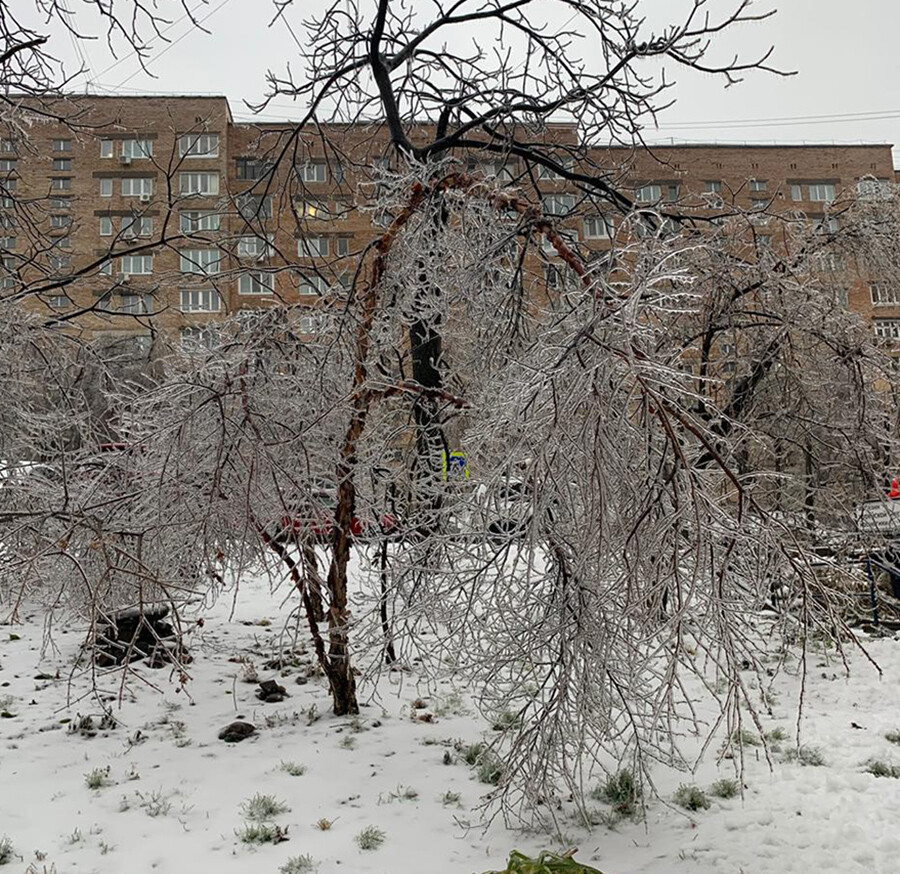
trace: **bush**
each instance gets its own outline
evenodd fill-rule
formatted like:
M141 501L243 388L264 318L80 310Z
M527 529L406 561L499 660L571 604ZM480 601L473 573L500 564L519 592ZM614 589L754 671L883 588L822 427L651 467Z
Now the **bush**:
M872 759L866 763L865 772L877 777L900 778L900 767L880 760Z
M738 781L726 778L722 778L714 782L710 788L710 794L717 798L728 799L735 797L739 794L740 788Z
M0 840L0 865L5 865L13 861L14 855L14 851L11 839L7 836L4 835Z
M308 853L288 859L286 863L279 868L280 874L306 874L316 868L316 864Z
M604 802L612 806L615 811L623 816L635 816L642 796L640 787L636 782L632 771L628 769L622 769L616 774L612 776L602 785L595 788L591 793L592 799Z
M241 809L245 818L253 822L261 823L273 820L276 816L289 810L287 805L277 800L272 795L264 795L257 793L250 799L242 803Z
M892 743L896 744L900 744L900 730L891 730L884 734L885 739Z
M385 839L385 833L380 829L374 826L368 826L356 835L355 840L360 849L368 851L377 849L381 846Z
M507 867L501 871L491 872L489 874L603 874L599 870L577 861L569 854L561 856L550 852L542 852L537 858L530 858L514 850L510 855Z
M746 729L741 729L733 731L730 737L731 744L739 746L761 746L761 739L754 733Z
M305 766L291 761L282 761L280 764L280 769L291 776L302 776L306 770Z
M489 751L485 751L480 760L477 767L476 772L477 777L480 782L491 785L498 785L505 772L505 765L501 759Z
M275 824L267 823L252 822L244 825L236 834L240 841L247 844L255 845L267 843L279 843L288 839L286 830Z
M825 765L826 761L823 753L820 748L813 746L801 746L797 748L789 750L786 754L786 760L792 762L796 761L805 766L819 767Z
M487 748L483 742L476 743L463 746L461 750L462 758L468 765L473 766L479 763Z
M675 803L687 810L692 811L704 810L709 808L711 804L705 792L697 786L681 784L678 788L673 796Z
M98 790L112 784L109 778L110 772L110 767L108 766L105 768L98 768L93 770L85 775L85 782L88 788L92 790Z

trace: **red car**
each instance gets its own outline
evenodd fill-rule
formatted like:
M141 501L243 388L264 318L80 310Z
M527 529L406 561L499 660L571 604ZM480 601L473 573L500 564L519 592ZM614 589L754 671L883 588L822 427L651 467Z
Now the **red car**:
M329 539L332 535L335 525L336 498L334 492L326 489L316 489L307 501L302 501L296 512L281 517L277 539L309 539L320 542ZM353 537L363 539L381 534L395 533L398 529L398 520L394 514L385 512L380 515L377 522L373 519L354 515L351 521L351 533Z

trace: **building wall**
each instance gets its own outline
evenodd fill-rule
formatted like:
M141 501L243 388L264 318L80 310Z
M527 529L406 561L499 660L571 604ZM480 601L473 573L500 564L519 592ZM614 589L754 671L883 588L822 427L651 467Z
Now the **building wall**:
M126 335L147 334L151 325L171 334L195 330L229 312L268 306L277 301L310 306L309 331L315 333L323 306L345 291L358 254L377 235L377 215L357 207L374 195L376 168L390 154L383 129L359 126L298 134L290 125L233 123L225 97L81 97L61 100L28 117L27 136L0 146L0 171L16 186L14 210L20 211L18 228L6 228L5 265L27 283L73 272L78 282L28 303L43 312L67 315L100 301L107 313L89 312L70 323L91 334ZM671 204L705 217L728 213L730 206L760 210L756 231L776 244L783 224L766 216L824 217L829 207L820 197L855 192L860 178L894 180L891 146L765 146L689 145L654 147L650 152L613 148L579 150L572 127L549 126L544 139L559 146L561 155L576 154L620 189L650 196L645 206L663 211ZM874 305L867 280L847 274L848 305L869 318L900 318L900 306ZM567 192L566 183L534 175L521 165L510 161L507 168L531 198ZM583 214L560 222L589 247L604 248L609 241L584 239L597 227L595 206L584 206ZM216 153L198 157L181 153L179 136L203 133L218 137ZM20 264L28 248L25 230L30 224L53 240L53 251L39 251L35 264ZM115 256L124 252L152 257L152 273L124 275L127 264ZM121 224L135 218L153 222L148 237L125 239ZM535 290L543 287L547 260L534 254L526 263ZM193 194L185 186L201 174L216 181L217 193ZM137 154L123 162L122 151L132 139L152 143L152 155ZM203 275L191 261L204 259L203 251L218 253L218 269ZM153 192L144 198L126 193L135 179L152 180ZM183 215L204 212L219 219L189 224ZM111 248L114 258L108 274L98 267ZM9 275L3 293L14 293L17 279ZM268 174L265 163L280 159L278 172ZM135 311L144 302L149 313Z

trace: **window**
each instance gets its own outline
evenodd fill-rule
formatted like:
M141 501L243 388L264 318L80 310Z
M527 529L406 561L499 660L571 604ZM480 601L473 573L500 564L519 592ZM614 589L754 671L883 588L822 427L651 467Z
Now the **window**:
M60 159L54 159L52 163L52 168L54 171L71 172L71 158L62 158ZM9 170L15 170L15 162L4 162L0 161L0 170L6 169ZM14 165L10 167L2 167L4 163L10 164Z
M179 193L182 195L199 195L206 196L219 194L219 173L193 172L183 172L179 174Z
M244 236L237 239L237 253L238 257L256 258L265 257L270 254L271 244L269 240L256 236Z
M18 181L13 178L7 178L0 181L0 189L8 192L16 190Z
M182 349L186 352L197 352L214 349L217 344L215 329L210 326L192 326L180 328L180 336Z
M129 293L122 293L120 299L120 312L134 315L145 314L149 312L151 308L151 302L148 295Z
M5 172L14 172L17 167L17 160L13 159L0 159L0 171ZM54 161L54 170L59 169L68 169L70 168L56 167L57 161Z
M153 221L152 217L125 216L120 219L120 233L123 238L148 237L152 235L153 229Z
M17 225L16 218L11 215L0 214L0 228L5 229L14 229Z
M107 216L100 216L100 236L111 236L113 227L112 219ZM55 216L52 218L63 218Z
M71 248L71 237L67 235L61 236L54 239L53 244L54 248Z
M238 287L238 291L240 295L265 295L272 294L274 290L274 274L255 271L241 274L239 278Z
M114 155L114 141L107 139L102 139L100 142L100 158L112 158Z
M152 157L153 151L153 144L152 140L146 139L127 139L121 141L120 153L122 157L133 159L139 159Z
M557 266L552 264L547 264L545 271L545 277L546 287L549 289L557 289L561 287L563 282L561 273Z
M540 165L537 169L537 178L544 180L561 180L565 177L554 169ZM560 166L567 170L571 169L571 159L566 157L559 157L554 159Z
M768 208L769 200L767 197L751 197L751 209L754 211L764 211Z
M337 256L344 257L349 255L350 247L350 238L344 237L340 237L335 240L335 252Z
M704 184L704 198L708 204L714 208L719 208L724 204L721 195L723 187L721 181L706 181Z
M220 224L220 215L213 211L188 211L180 213L180 228L183 233L192 233L206 231L215 231L219 230Z
M305 200L297 202L296 206L298 215L301 219L320 220L327 220L335 217L329 210L327 202L323 201Z
M72 217L69 215L51 215L51 228L61 228L70 226L72 222Z
M16 237L12 236L7 236L3 237L0 237L0 249L10 250L15 248L17 242Z
M565 216L570 214L574 208L575 202L574 195L568 194L550 194L542 196L542 204L544 213L549 216Z
M885 339L900 340L900 319L874 319L874 332L876 337Z
M765 192L767 189L767 180L749 179L749 190L752 192Z
M15 286L16 282L16 259L12 257L3 257L0 261L0 266L2 266L2 270L0 283L0 287L5 288L10 288Z
M809 185L809 200L813 202L831 202L835 200L835 185L831 183L816 183Z
M267 196L248 194L244 194L236 198L236 206L241 217L248 221L271 218L272 214L272 195Z
M238 158L236 161L236 178L243 180L258 180L264 178L272 172L274 166L271 162L261 159L253 158Z
M873 283L869 285L872 306L900 306L900 288L883 283Z
M53 152L67 152L71 151L71 139L53 139Z
M101 262L98 268L99 274L104 275L111 275L112 271L112 262L108 260Z
M642 203L652 203L660 200L662 195L662 190L660 185L656 184L647 184L639 186L635 190L635 200Z
M859 180L857 184L857 190L861 199L870 200L880 200L889 198L890 194L890 188L891 182L887 179L879 179L871 177L866 177Z
M182 273L213 275L219 272L219 266L222 256L218 249L189 249L180 251L180 268Z
M150 196L153 194L154 180L152 177L127 177L121 179L121 195L128 197Z
M111 197L113 193L113 178L100 178L100 197Z
M221 307L221 302L219 294L216 289L181 289L180 295L181 301L180 310L185 313L198 312L218 312Z
M312 182L325 182L327 178L327 166L325 162L317 161L310 161L302 164L297 168L298 174L303 182L309 183Z
M71 190L71 185L72 179L69 177L51 177L51 190L59 191L60 190Z
M791 197L793 201L802 201L802 186L798 184L791 184Z
M57 273L69 270L71 267L71 256L67 254L62 254L60 253L51 255L48 260L51 270Z
M13 140L9 139L0 138L0 152L5 153L16 153L16 148L15 144Z
M67 198L62 198L50 197L50 208L56 210L66 210L70 208L72 202Z
M316 275L310 276L302 276L300 280L299 291L300 295L321 295L328 291L330 286L328 281L324 277Z
M126 275L150 275L153 271L153 255L129 255L118 258L118 273Z
M608 239L610 236L610 227L606 217L601 215L589 216L584 218L584 234L586 239Z
M320 256L324 257L329 255L329 238L324 236L310 236L298 240L298 255L302 257L311 257Z
M48 306L56 310L65 309L71 305L71 300L65 295L50 295L47 300Z
M306 315L300 317L299 324L300 332L304 334L316 334L323 328L323 320L321 316L315 315Z
M494 178L501 181L511 181L513 177L513 172L504 160L496 160L494 161L483 161L470 163L469 168L470 172L478 172L486 178Z
M214 158L219 156L219 135L206 133L182 134L178 139L179 155L186 158Z
M842 308L847 309L849 306L849 291L845 288L838 288L836 291L836 298L838 303Z
M571 248L579 240L576 232L572 230L560 230L557 234L561 237L564 244ZM557 253L556 247L548 236L544 234L541 244L544 252L552 255Z
M839 221L837 217L833 216L824 217L821 216L812 218L812 227L814 232L829 233L836 233L839 228Z
M840 253L826 251L815 253L812 257L811 262L814 269L823 272L833 273L840 272L843 268L843 259Z
M679 185L676 183L672 183L667 186L667 194L669 202L674 202L678 200L679 194Z

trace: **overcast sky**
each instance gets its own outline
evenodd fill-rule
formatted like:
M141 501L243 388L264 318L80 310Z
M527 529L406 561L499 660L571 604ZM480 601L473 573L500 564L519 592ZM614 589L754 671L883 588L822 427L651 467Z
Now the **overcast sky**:
M900 3L889 0L780 0L776 17L760 24L747 24L716 45L716 57L723 58L736 51L748 56L775 44L774 63L785 70L796 70L798 74L787 79L756 73L740 84L724 90L720 79L675 70L677 104L660 115L660 131L647 133L652 140L743 142L900 142L900 101L896 96L900 72ZM264 94L266 69L280 71L297 54L294 38L283 23L267 28L272 8L268 0L213 0L199 6L197 14L211 33L198 32L186 20L173 24L165 34L173 43L157 42L149 67L157 79L141 71L133 55L116 63L100 42L80 43L96 90L224 94L230 98L235 116L242 121L251 117L243 101L257 101ZM654 20L664 20L682 0L643 0L642 5ZM274 121L296 118L300 110L281 97L265 117ZM65 36L54 34L54 52L76 68L74 43ZM296 34L302 38L301 19L315 4L299 0L292 22ZM708 0L713 12L732 7L732 0ZM757 0L753 9L765 11L775 5ZM363 8L375 0L361 0Z

